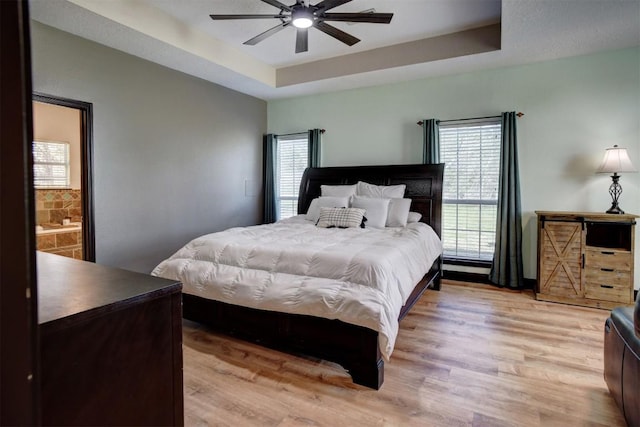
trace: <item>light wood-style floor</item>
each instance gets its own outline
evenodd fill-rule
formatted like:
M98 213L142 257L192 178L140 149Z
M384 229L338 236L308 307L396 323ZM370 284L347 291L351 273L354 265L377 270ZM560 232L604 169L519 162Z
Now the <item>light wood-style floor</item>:
M403 321L391 361L386 363L385 382L379 392L355 385L341 367L332 363L289 355L212 333L196 323L184 321L184 343L185 425L190 426L212 425L246 426L624 426L624 420L603 380L603 327L609 311L536 301L531 291L518 292L501 290L488 286L445 282L440 292L429 290Z

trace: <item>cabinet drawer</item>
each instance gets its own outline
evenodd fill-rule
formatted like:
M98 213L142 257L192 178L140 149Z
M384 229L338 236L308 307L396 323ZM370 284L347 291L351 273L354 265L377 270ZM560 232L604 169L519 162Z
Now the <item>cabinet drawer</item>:
M624 303L630 303L632 299L632 293L631 276L629 271L602 269L592 267L586 269L585 298Z
M631 276L629 271L609 269L607 268L600 268L592 267L586 269L586 278L587 284L602 285L625 286L623 287L629 288L631 283Z
M587 284L585 287L585 298L606 301L618 302L625 304L630 304L633 302L631 290L629 285L623 286L604 284L599 284Z
M631 252L602 248L598 248L588 247L586 251L586 257L585 268L606 268L621 271L630 271L633 261Z

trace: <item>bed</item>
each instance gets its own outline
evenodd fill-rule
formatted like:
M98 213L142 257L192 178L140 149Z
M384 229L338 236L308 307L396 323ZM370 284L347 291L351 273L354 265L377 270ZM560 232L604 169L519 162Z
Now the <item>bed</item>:
M313 199L321 195L321 185L347 185L362 181L377 185L406 184L405 198L411 198L411 211L421 214L420 221L430 225L410 224L403 228L376 231L321 229L303 219L296 218L271 225L232 229L195 239L157 267L151 274L183 281L183 317L204 324L217 331L279 350L307 355L338 363L349 372L354 382L378 390L384 381L384 361L390 356L398 324L427 288L440 289L442 262L440 251L434 255L428 247L423 254L417 247L399 255L386 247L390 240L415 240L417 234L429 232L435 235L440 249L443 164L431 165L408 165L308 168L301 179L298 213L306 213ZM367 283L358 286L367 292L357 293L351 289L356 279L344 278L344 283L327 273L309 273L289 274L290 269L303 268L304 263L298 264L297 257L304 259L307 248L314 265L322 265L316 259L331 239L336 239L332 247L358 251L376 237L378 257L358 279L371 277L371 286ZM376 287L389 288L395 292L389 299L395 303L373 301L371 295L378 292ZM278 258L277 263L289 263L284 273L269 271L270 257ZM305 306L314 298L319 300L322 313L307 314ZM343 254L329 253L330 257L350 271L354 269L352 265L342 260ZM375 263L400 265L406 257L405 268L388 271ZM295 251L287 253L277 248L290 241ZM277 236L273 243L260 248L259 241L269 242L270 236ZM212 277L218 282L217 288L206 285ZM252 298L242 302L243 293L251 292ZM280 307L273 300L282 296L283 302ZM396 293L395 282L404 284ZM260 302L254 303L256 294L260 295ZM300 297L300 289L306 289Z

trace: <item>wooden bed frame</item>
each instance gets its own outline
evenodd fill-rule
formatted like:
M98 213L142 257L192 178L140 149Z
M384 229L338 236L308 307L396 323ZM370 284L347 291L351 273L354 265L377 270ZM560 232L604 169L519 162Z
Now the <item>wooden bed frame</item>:
M305 315L291 314L261 310L233 305L183 293L183 317L206 325L217 331L279 350L307 355L338 363L350 373L354 382L378 390L384 381L384 363L379 348L377 331L339 321ZM320 195L320 184L334 185L353 184L359 181L380 185L406 184L405 198L412 198L411 210L422 214L421 221L430 225L441 237L442 183L444 164L429 165L406 165L310 168L305 171L301 182L298 213L306 213L312 200ZM417 285L401 311L399 319L403 318L428 287L439 291L443 259L439 257L434 263L431 269Z

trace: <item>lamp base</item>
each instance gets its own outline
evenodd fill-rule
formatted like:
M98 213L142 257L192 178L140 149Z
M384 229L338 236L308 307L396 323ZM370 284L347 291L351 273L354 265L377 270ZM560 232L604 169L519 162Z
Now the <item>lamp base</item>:
M606 211L606 213L611 214L623 214L625 213L622 209L621 210L617 204L613 204L610 209Z
M620 184L619 185L619 180L620 176L615 173L611 176L612 180L612 183L609 189L609 192L612 198L612 204L610 209L605 212L611 214L624 214L624 211L619 207L618 203L619 197L622 192L622 188Z

